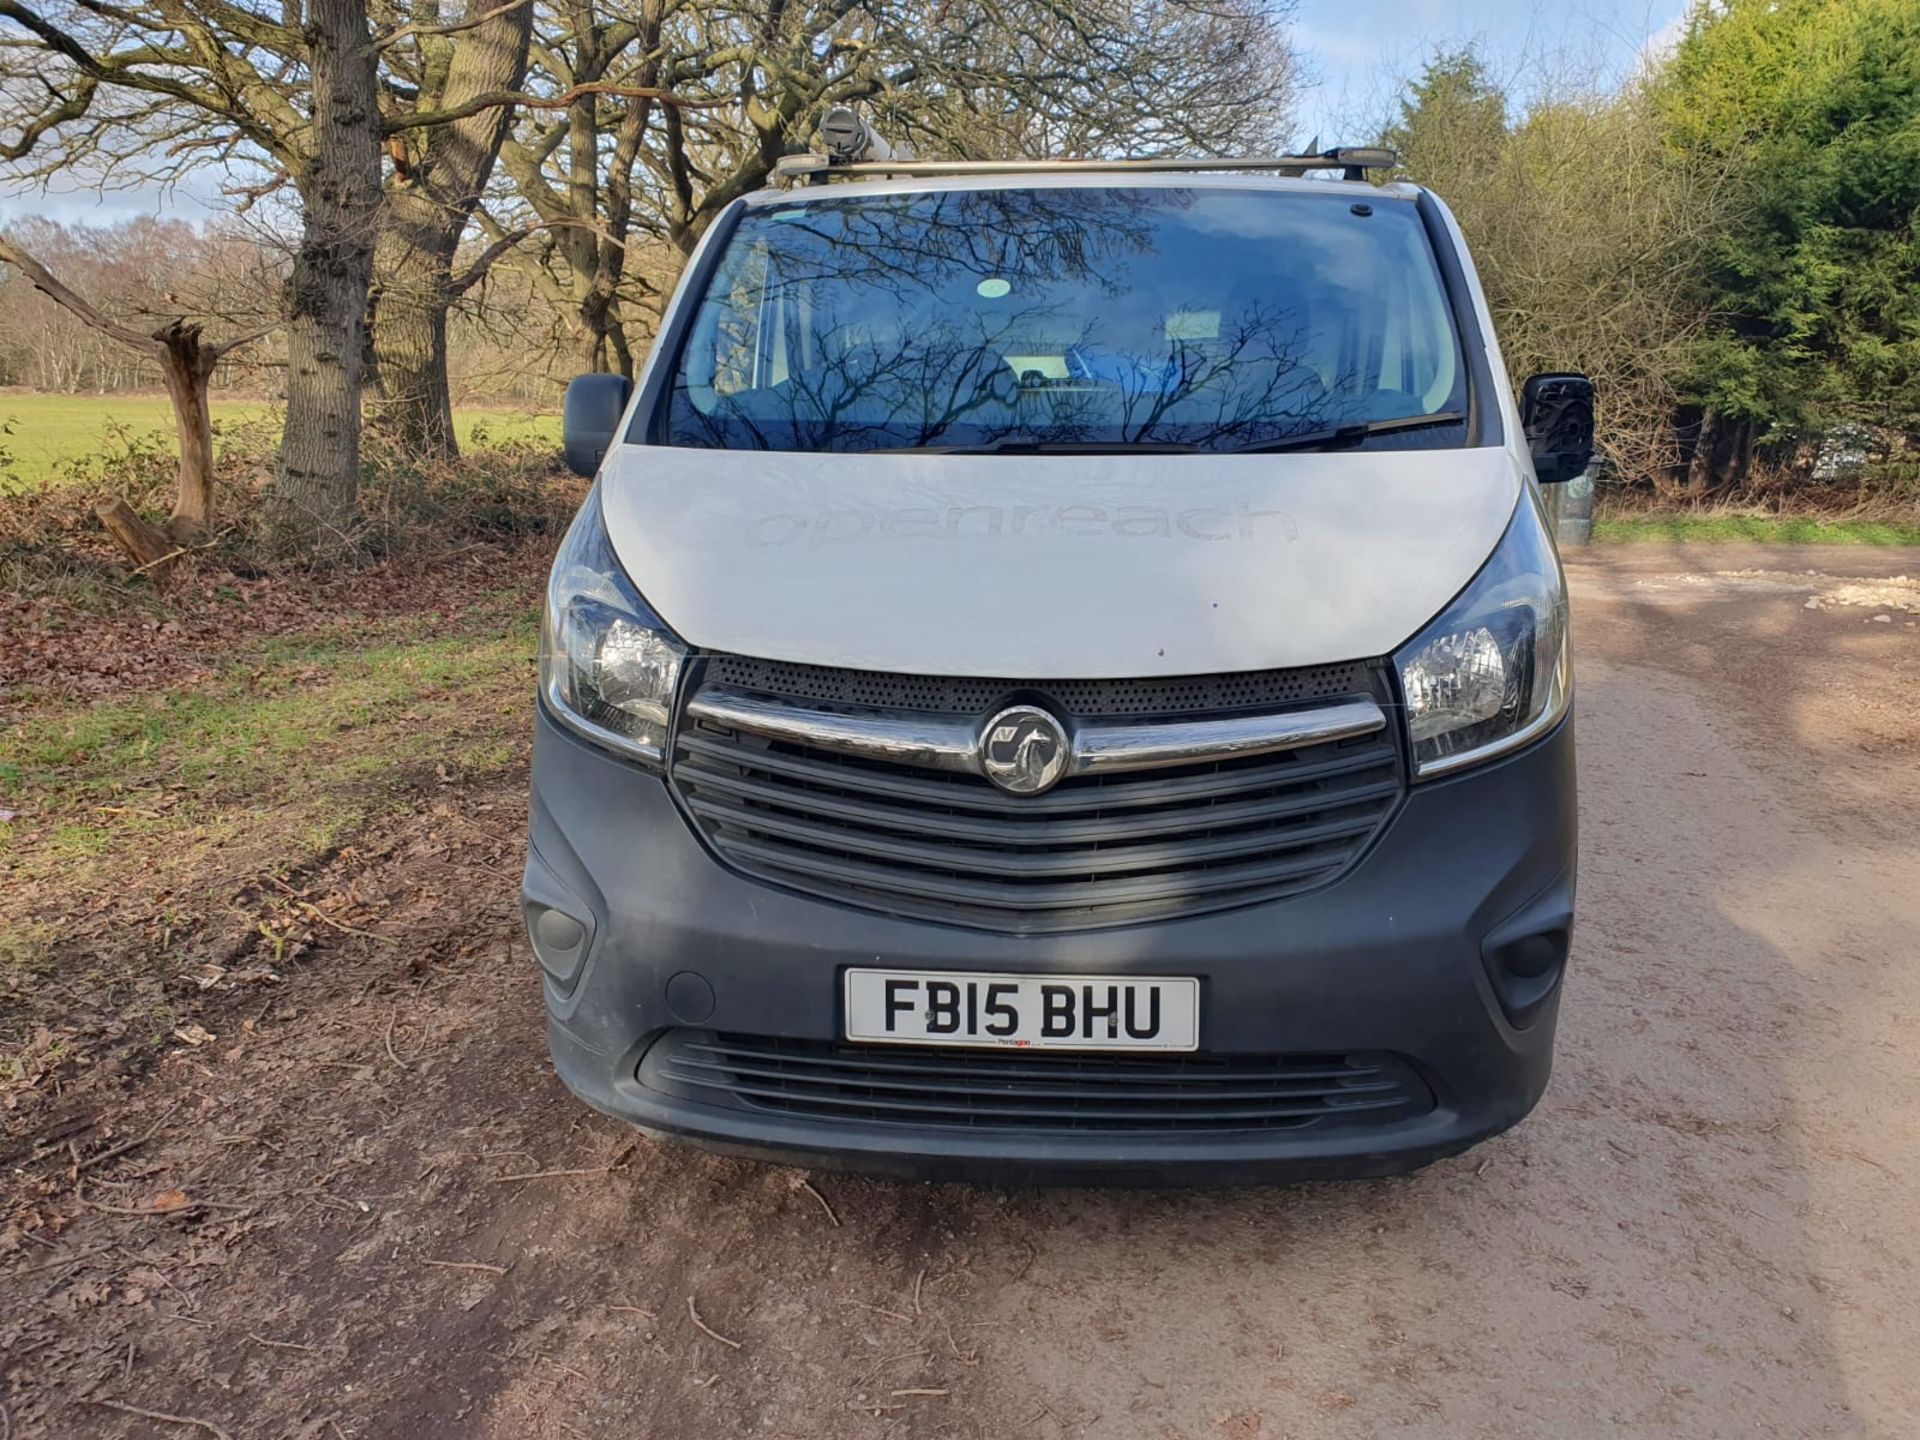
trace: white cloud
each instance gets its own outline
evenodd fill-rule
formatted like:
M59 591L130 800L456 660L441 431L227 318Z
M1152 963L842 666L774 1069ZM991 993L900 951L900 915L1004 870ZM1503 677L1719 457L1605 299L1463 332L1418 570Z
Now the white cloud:
M152 215L196 221L226 210L215 197L201 197L185 186L142 185L104 190L56 177L50 184L0 177L0 211L15 216L33 214L68 223L108 224L137 216Z
M1648 69L1654 68L1669 58L1685 35L1692 12L1691 4L1683 4L1675 14L1646 37L1639 50L1638 59L1641 66Z

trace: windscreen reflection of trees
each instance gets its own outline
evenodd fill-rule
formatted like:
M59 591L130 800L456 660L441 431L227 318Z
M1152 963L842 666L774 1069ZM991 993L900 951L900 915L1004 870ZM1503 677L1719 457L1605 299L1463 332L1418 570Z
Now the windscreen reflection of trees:
M762 234L734 236L736 259L726 292L710 296L685 364L712 372L678 377L669 422L669 443L726 447L853 450L999 442L1106 445L1172 444L1219 449L1263 443L1339 423L1354 385L1327 386L1305 362L1309 338L1306 316L1282 297L1182 309L1165 296L1167 315L1152 341L1126 340L1100 312L1102 299L1120 305L1133 292L1132 264L1160 261L1161 227L1193 204L1191 191L966 191L896 203L816 204L755 222ZM1210 277L1171 274L1161 268L1144 278L1203 296ZM1003 305L973 299L982 280L1005 281L1007 296L1037 296Z

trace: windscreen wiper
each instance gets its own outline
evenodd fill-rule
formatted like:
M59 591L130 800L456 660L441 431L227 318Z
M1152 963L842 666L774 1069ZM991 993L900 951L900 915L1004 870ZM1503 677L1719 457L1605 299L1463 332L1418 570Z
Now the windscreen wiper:
M1467 418L1464 412L1449 411L1347 424L1238 447L1218 448L1183 442L1157 441L1052 441L1029 435L1015 434L976 444L965 444L883 447L859 453L964 455L1005 453L1047 455L1209 454L1248 454L1335 448L1359 442L1374 435L1461 423Z
M909 454L965 455L1003 453L1054 455L1186 454L1198 452L1202 447L1179 442L1071 441L1051 441L1028 435L1013 435L978 444L966 444L888 447L862 452L866 454Z
M1449 411L1348 424L1233 448L1219 453L1238 454L1272 453L1289 451L1329 449L1359 442L1373 435L1466 422L1466 413Z

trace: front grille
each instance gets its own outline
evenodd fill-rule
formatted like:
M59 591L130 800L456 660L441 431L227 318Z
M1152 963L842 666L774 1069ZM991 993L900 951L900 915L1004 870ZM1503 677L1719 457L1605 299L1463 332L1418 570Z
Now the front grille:
M700 831L718 855L742 872L815 895L883 912L1015 933L1062 931L1169 918L1296 894L1330 883L1354 863L1388 819L1404 790L1404 770L1392 730L1278 753L1173 767L1073 777L1039 796L1009 796L981 776L891 763L684 720L674 740L671 779ZM921 701L920 713L985 715L1012 698L1035 698L1072 716L1162 718L1277 709L1277 696L1299 705L1360 693L1386 698L1382 679L1367 665L1167 680L1053 683L887 676L714 657L705 662L704 685L753 691L816 706Z
M1021 1050L941 1050L672 1031L651 1047L638 1073L650 1088L711 1104L832 1122L1005 1132L1211 1133L1386 1125L1427 1113L1435 1103L1429 1088L1404 1058L1387 1054L1118 1058Z

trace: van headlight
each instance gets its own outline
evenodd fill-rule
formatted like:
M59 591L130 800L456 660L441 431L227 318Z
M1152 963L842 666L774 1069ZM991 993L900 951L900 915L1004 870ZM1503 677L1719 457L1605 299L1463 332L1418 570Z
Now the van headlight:
M1418 777L1442 774L1515 749L1551 728L1568 707L1572 685L1564 578L1537 502L1529 486L1495 552L1460 596L1394 657L1404 695Z
M547 592L540 659L541 692L556 717L594 742L656 765L660 764L685 648L643 600L622 569L606 531L596 485L570 527L554 563Z

